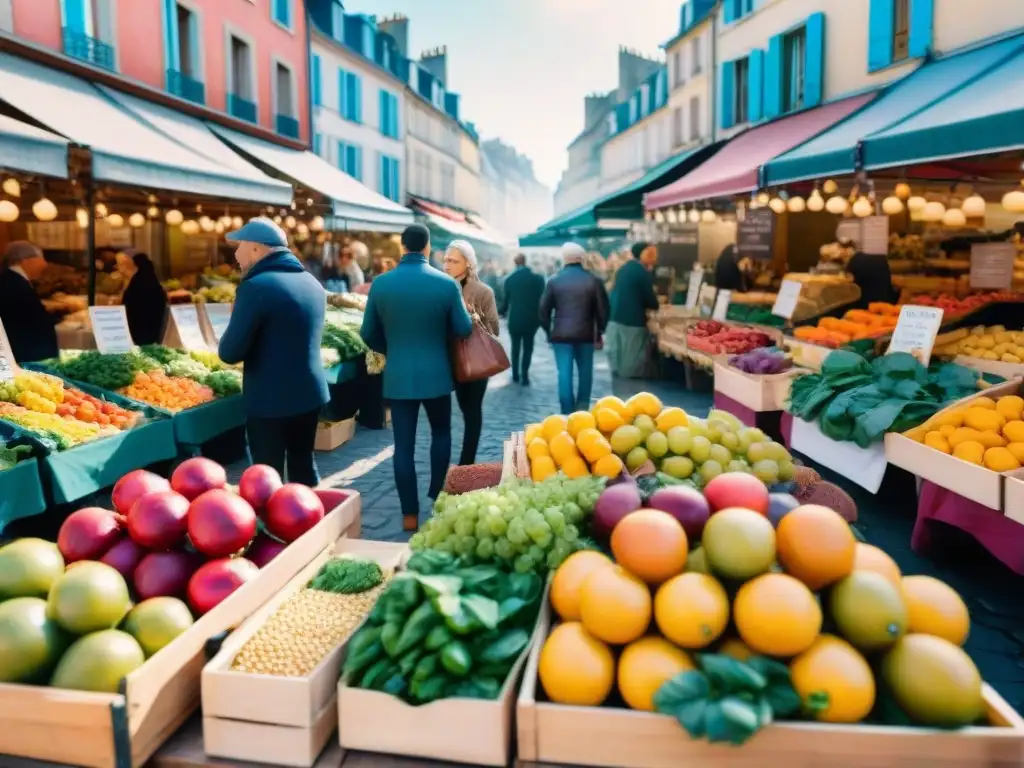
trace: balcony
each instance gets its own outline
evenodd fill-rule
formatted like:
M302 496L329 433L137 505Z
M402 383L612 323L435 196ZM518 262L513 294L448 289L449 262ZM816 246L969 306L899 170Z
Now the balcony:
M112 71L115 67L114 47L85 34L63 27L63 48L66 55Z
M255 103L233 93L229 93L227 100L228 113L233 117L253 123L257 123L257 111Z
M205 87L203 83L175 69L168 69L167 74L167 87L169 92L180 98L199 104L205 104Z
M276 130L279 134L288 138L295 139L299 139L299 122L296 118L286 115L276 114Z

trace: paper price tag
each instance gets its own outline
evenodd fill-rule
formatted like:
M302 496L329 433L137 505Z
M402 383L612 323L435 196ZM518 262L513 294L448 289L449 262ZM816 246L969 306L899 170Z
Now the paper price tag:
M191 351L206 351L210 348L203 333L197 308L192 304L185 304L181 305L171 305L170 310L171 316L174 322L182 348Z
M716 293L716 288L708 283L701 286L698 295L698 309L701 317L710 317L713 309Z
M943 310L939 308L910 305L904 305L901 309L897 324L886 353L903 352L913 355L924 366L928 365L935 340L942 323Z
M10 381L14 379L18 368L17 364L3 325L2 321L0 321L0 381Z
M97 349L104 354L116 354L131 351L134 345L130 332L125 309L123 305L117 306L95 306L89 307L89 314Z
M704 270L698 266L690 272L688 286L686 304L687 309L694 309L697 305L699 294L704 277Z
M803 285L800 282L791 280L783 280L778 293L771 313L788 320L791 320L798 304Z
M1016 246L1012 243L979 243L971 246L970 274L969 278L971 289L1007 290L1012 287L1016 252Z
M232 309L232 305L219 303L204 305L207 318L212 330L215 341L218 345L227 328L231 317Z
M727 318L728 307L730 306L732 290L723 289L718 291L715 301L714 308L712 314L712 318L724 322Z

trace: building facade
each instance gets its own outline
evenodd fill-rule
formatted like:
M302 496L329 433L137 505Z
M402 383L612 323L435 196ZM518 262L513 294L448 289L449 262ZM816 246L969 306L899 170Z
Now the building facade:
M910 72L931 54L944 53L1024 26L1024 3L997 0L860 0L856 2L833 2L829 0L723 0L717 15L718 98L715 131L718 138L731 136L751 125L882 86Z
M516 237L530 232L553 216L553 201L551 191L536 179L532 161L499 139L491 139L481 143L481 180L482 188L480 214L493 228L506 235Z
M304 143L309 141L308 47L305 8L302 0L0 0L0 29L13 39L56 54L100 81L116 78L131 84L144 96L181 108L199 109L218 122L235 123L249 132Z

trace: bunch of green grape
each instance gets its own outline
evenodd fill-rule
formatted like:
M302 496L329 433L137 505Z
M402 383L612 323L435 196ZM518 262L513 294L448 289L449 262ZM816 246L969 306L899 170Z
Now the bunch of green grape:
M588 477L571 479L556 474L540 483L523 480L510 480L498 487L455 496L443 494L437 498L432 516L410 542L412 550L433 549L458 555L468 564L495 563L522 573L556 569L569 555L582 547L581 534L586 531L592 511L605 482L603 478Z

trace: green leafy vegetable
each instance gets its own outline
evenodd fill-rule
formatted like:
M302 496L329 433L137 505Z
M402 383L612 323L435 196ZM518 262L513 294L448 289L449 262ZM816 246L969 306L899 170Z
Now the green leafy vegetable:
M32 448L26 445L12 446L7 446L5 443L0 449L0 471L6 470L14 467L20 461L29 458L32 452Z
M327 561L309 584L310 589L338 594L355 594L369 591L383 582L384 574L379 564L373 561L342 557Z

